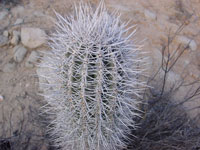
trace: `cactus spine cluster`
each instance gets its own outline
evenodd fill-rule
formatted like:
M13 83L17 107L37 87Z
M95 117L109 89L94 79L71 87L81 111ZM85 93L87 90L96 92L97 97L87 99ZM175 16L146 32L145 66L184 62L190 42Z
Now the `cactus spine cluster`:
M139 55L139 48L130 39L136 30L130 33L130 28L127 27L127 23L120 22L120 17L115 13L109 14L106 9L102 1L94 11L90 5L81 3L78 7L75 7L75 15L68 17L64 17L56 12L57 19L55 32L49 37L50 41L49 44L51 51L45 54L44 58L40 65L42 71L38 72L39 76L48 82L42 84L45 99L47 103L45 107L46 112L51 116L52 121L50 127L50 131L55 141L55 145L64 150L72 149L73 150L111 150L125 148L130 132L130 127L135 127L134 117L139 115L137 106L139 102L135 99L140 95L142 88L140 88L144 83L137 78L142 74L142 70L138 69L138 64L143 62Z

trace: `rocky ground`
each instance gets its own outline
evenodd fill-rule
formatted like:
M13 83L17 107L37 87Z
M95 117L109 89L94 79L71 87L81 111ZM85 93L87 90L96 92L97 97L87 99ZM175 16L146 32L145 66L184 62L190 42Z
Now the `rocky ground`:
M3 137L11 137L22 132L21 129L26 127L26 131L32 131L39 135L43 135L42 125L37 122L38 119L37 114L42 103L43 98L39 95L41 92L38 85L38 78L36 74L37 64L43 52L48 51L45 36L51 32L54 24L55 18L54 10L64 15L69 15L72 11L74 2L78 2L78 0L73 1L67 0L21 0L8 3L4 3L4 1L0 1L0 108L0 132ZM171 53L178 47L188 46L179 59L176 64L167 76L168 83L167 88L175 83L184 79L188 83L193 81L198 82L200 74L200 47L200 0L177 0L173 1L147 0L105 0L107 6L109 10L117 9L121 13L123 22L130 20L130 25L137 24L137 40L139 44L143 44L143 51L148 52L149 60L149 68L148 73L151 77L160 66L162 61L162 49L167 43L168 37L177 34L170 46ZM185 86L175 95L177 101L181 100L186 94L191 87ZM194 100L183 104L187 110L200 105L199 97ZM47 149L47 144L44 138L39 140L41 145L34 149ZM195 109L187 113L192 117L196 116L200 113L200 109ZM98 0L94 0L90 2L94 5L98 3ZM176 32L181 26L185 27L181 31ZM38 140L36 135L35 138L30 141ZM24 138L27 138L29 135L24 134ZM162 77L157 80L162 82ZM174 55L179 56L179 52ZM174 63L171 59L169 63ZM195 84L196 88L200 84ZM162 71L158 73L163 75Z

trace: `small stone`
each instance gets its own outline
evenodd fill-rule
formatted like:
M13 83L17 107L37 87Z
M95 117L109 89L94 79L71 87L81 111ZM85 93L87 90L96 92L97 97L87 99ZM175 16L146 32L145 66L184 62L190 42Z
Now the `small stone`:
M11 13L15 16L19 16L23 14L24 12L24 7L19 5L17 5L17 6L12 8L11 11Z
M146 9L144 12L146 18L154 20L156 20L157 16L155 15L157 14L152 11Z
M25 64L26 67L30 68L34 67L35 63L38 61L39 57L39 53L36 51L32 51L27 60Z
M0 101L1 103L4 99L4 98L1 94L0 96Z
M12 58L6 65L5 64L2 71L6 73L10 73L14 71L15 71L16 67L16 64Z
M3 33L3 37L4 36L8 38L9 37L9 33L6 29Z
M179 36L178 39L179 42L183 44L187 44L186 45L190 42L190 39L184 36Z
M15 22L14 25L18 25L22 23L23 23L24 20L22 18L18 18Z
M7 44L8 42L8 37L6 37L2 35L0 35L0 47L1 47Z
M6 10L4 10L0 12L0 20L2 20L8 15L8 11Z
M179 42L186 46L189 44L189 48L193 51L195 51L197 49L197 45L195 41L185 36L179 36L178 38L178 42Z
M25 27L21 29L21 40L24 46L25 46L32 49L36 48L40 46L46 42L46 34L42 29L36 28L29 28Z
M21 62L24 58L27 52L27 49L22 46L19 45L19 46L14 47L13 52L14 50L14 60L17 62Z
M195 41L193 40L192 39L189 45L190 49L194 51L197 49L197 45Z
M13 36L10 42L12 43L10 44L17 45L19 43L20 39L20 32L18 31L13 31Z
M43 12L39 11L35 11L33 14L34 16L39 17L44 17L45 15Z
M184 65L185 67L190 64L190 61L188 60L184 60Z

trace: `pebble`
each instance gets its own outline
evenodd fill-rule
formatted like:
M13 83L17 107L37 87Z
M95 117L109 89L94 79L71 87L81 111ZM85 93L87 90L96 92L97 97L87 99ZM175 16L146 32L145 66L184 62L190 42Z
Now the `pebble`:
M32 49L36 48L40 46L46 42L46 34L42 29L36 28L31 28L25 27L21 29L21 40L23 45L27 47Z
M185 36L179 36L178 39L179 42L185 45L185 46L189 44L189 48L193 51L195 51L197 49L197 45L195 41Z
M30 68L34 67L35 63L38 61L39 57L39 53L36 51L32 51L27 60L25 64L26 67Z
M2 35L0 35L0 47L1 47L7 44L8 42L8 37L6 37Z
M6 10L4 10L0 12L0 20L2 20L8 15L8 11Z
M45 14L43 12L39 11L35 11L33 14L34 16L39 17L45 17Z
M16 64L12 58L7 64L5 64L2 70L2 71L6 73L10 73L14 71L15 71L16 67Z
M6 29L3 33L3 37L4 36L8 38L9 37L9 33Z
M17 5L17 6L12 8L11 11L11 13L15 16L19 16L23 14L24 14L24 7L19 5Z
M14 25L18 25L22 23L23 23L24 20L22 18L18 18L15 22Z
M17 45L19 43L20 39L20 32L18 31L13 31L13 36L10 42L11 42L12 45Z
M13 50L14 52L14 59L16 62L20 62L23 61L24 58L27 52L27 49L24 47L20 45L16 46L15 46Z
M156 13L155 13L152 11L146 9L144 12L146 18L149 19L156 20L157 16Z
M195 41L193 40L192 39L189 45L189 46L191 49L191 50L195 51L197 49L197 45Z

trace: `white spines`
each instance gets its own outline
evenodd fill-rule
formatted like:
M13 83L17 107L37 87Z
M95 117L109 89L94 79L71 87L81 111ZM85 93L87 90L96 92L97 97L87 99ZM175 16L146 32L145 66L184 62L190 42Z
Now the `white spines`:
M94 12L90 5L81 4L75 8L75 15L66 18L57 13L56 31L51 35L49 44L51 51L46 54L40 65L43 71L38 72L39 76L49 82L45 84L41 83L44 92L44 96L47 104L44 108L52 119L50 131L55 140L55 145L64 150L72 149L73 150L112 150L125 147L130 133L130 127L135 128L135 123L132 119L138 115L138 102L136 99L142 90L143 82L139 81L138 77L142 74L142 70L137 66L143 62L139 55L139 48L129 39L135 32L128 34L130 28L127 29L127 24L120 22L119 17L114 14L108 14L102 1Z

